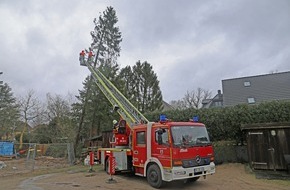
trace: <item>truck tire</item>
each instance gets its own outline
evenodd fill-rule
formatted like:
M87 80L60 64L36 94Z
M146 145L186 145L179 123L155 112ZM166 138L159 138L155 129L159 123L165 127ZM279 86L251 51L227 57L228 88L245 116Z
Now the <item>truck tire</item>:
M159 168L156 164L152 164L154 165L150 165L147 171L147 175L146 175L148 183L153 187L156 188L160 188L162 186L163 180L162 182L162 177L161 172Z

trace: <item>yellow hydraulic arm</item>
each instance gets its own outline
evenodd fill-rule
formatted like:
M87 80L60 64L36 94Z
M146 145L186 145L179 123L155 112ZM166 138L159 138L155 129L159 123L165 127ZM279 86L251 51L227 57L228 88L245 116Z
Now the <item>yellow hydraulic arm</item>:
M138 109L134 107L130 101L112 84L110 80L109 80L102 74L98 68L92 66L92 61L90 61L83 56L84 57L80 57L80 61L82 66L87 66L91 73L96 83L100 89L109 101L114 107L114 108L119 114L123 119L125 119L130 128L134 125L142 123L148 123L148 121L146 117L141 113L140 113Z

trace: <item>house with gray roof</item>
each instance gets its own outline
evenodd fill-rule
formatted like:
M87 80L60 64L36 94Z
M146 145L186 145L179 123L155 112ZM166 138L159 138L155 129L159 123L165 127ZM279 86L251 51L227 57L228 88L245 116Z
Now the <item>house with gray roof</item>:
M253 76L237 78L229 79L222 80L223 100L223 105L224 107L228 106L232 106L240 104L258 104L262 102L277 100L290 100L290 71L284 72L268 74Z
M222 95L221 90L218 90L217 96L216 94L213 98L209 99L206 99L202 100L202 108L210 108L223 107L223 93Z
M212 108L219 107L234 106L240 104L258 104L262 102L277 100L290 100L290 71L286 71L288 72L283 72L252 76L222 80L222 87L223 91L221 94L221 90L218 90L218 94L211 99L204 99L202 102L202 108Z

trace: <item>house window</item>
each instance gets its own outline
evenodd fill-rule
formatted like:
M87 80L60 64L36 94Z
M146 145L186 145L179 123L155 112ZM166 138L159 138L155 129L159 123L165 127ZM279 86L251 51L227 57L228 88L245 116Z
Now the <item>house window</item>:
M138 132L136 133L137 141L137 145L145 144L146 143L145 138L145 131L140 131L142 132Z
M245 81L244 83L244 87L248 87L252 85L251 84L249 81Z
M214 106L217 107L222 107L222 102L218 101L216 102L214 102Z
M254 104L255 102L255 98L248 98L248 103L250 104Z

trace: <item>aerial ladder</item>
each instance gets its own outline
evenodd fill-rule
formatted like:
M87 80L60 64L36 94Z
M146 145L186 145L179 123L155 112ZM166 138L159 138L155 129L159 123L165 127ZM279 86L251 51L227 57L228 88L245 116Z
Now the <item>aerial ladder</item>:
M88 56L87 57L83 50L80 54L80 64L83 66L87 66L90 71L95 82L99 88L112 105L113 106L113 110L117 111L121 118L126 121L126 124L131 130L134 125L140 124L144 124L148 123L148 121L146 117L121 93L110 80L106 78L102 72L96 67L94 65L94 58L92 55Z

